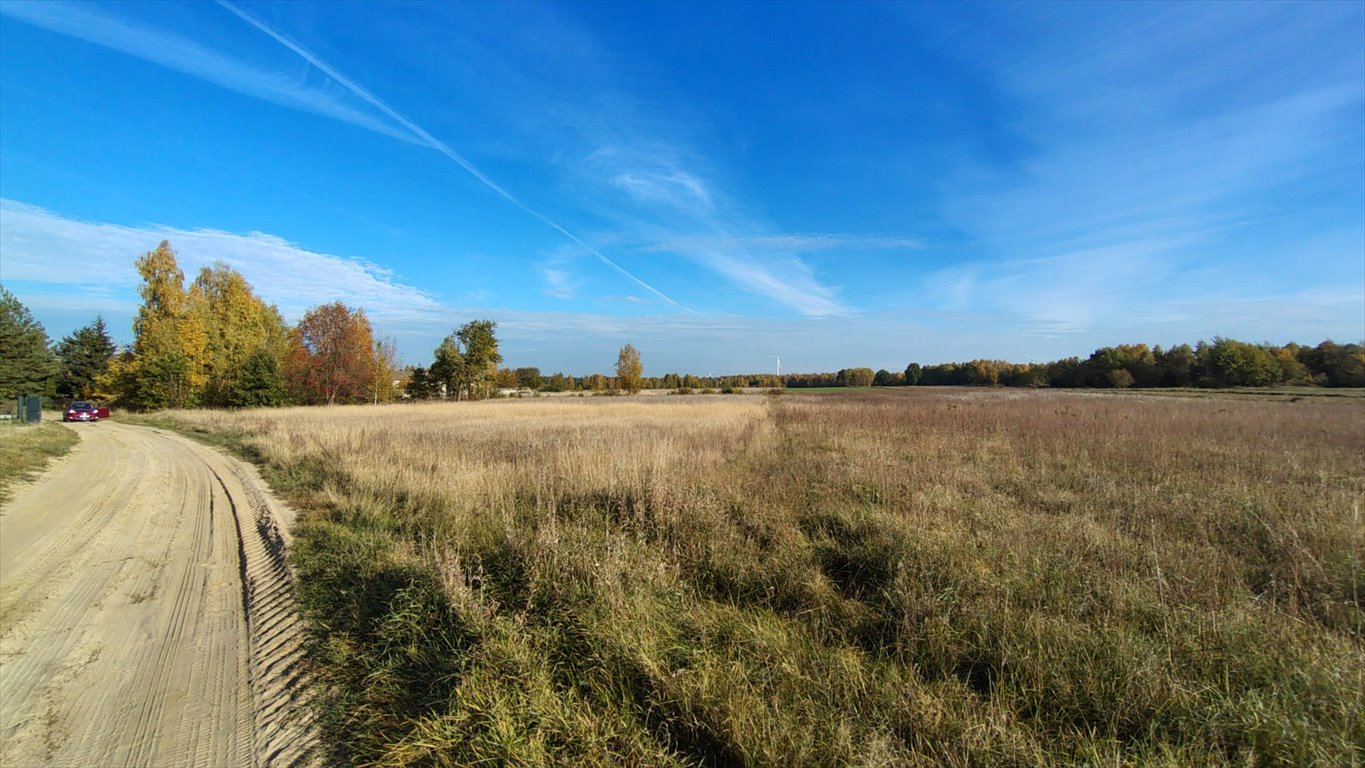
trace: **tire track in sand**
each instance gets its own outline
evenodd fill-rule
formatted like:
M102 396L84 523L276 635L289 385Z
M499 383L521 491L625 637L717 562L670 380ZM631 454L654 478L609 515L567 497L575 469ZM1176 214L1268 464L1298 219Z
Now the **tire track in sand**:
M291 576L284 559L293 512L270 497L253 468L184 438L157 430L105 422L79 425L83 441L41 479L0 508L0 765L161 766L300 766L317 764L318 751L303 671L301 635L293 605Z

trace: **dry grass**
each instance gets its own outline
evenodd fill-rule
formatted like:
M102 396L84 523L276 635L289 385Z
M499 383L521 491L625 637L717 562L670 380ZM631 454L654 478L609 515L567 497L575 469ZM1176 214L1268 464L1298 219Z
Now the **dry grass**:
M0 504L9 499L15 492L18 485L39 475L51 459L64 455L79 441L79 436L72 430L57 423L26 424L9 421L0 421Z
M313 658L329 683L328 725L338 762L392 765L549 764L644 765L1357 765L1365 758L1365 568L1365 520L1365 403L1147 399L1050 392L930 390L829 397L601 399L170 414L180 425L228 436L263 463L272 479L309 512L296 546L301 596L311 622Z

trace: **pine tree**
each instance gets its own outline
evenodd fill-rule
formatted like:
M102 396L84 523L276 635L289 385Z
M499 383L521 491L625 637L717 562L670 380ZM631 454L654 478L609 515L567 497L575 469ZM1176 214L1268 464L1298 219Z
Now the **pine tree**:
M49 339L43 326L33 319L28 309L2 285L0 285L0 399L8 400L23 394L47 394L58 369L57 359L50 348Z
M264 347L258 347L244 362L236 378L234 387L225 393L227 398L223 404L232 407L271 407L285 404L288 399L286 384L278 356Z
M57 388L58 395L74 399L88 399L94 397L98 387L97 383L109 369L111 360L116 350L116 346L108 333L101 315L95 321L66 337L58 344L56 352L61 367Z

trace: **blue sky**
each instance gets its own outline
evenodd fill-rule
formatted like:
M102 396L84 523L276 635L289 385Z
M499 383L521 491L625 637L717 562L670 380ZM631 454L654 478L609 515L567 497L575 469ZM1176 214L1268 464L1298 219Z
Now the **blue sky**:
M188 275L216 259L236 267L292 321L310 306L338 299L364 308L410 363L425 364L439 339L470 318L497 319L506 362L577 374L609 370L622 343L640 347L648 374L772 370L809 371L976 358L1053 359L1120 342L1177 343L1220 335L1254 341L1361 341L1365 328L1365 3L942 4L590 3L78 3L5 1L0 7L0 278L58 338L103 312L119 340L128 341L137 304L134 258L170 238Z

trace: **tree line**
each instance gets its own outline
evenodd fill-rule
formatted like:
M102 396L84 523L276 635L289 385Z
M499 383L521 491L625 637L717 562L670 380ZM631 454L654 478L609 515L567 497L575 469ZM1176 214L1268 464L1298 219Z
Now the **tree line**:
M394 372L398 364L395 342L376 336L365 312L336 301L308 309L296 325L287 324L276 307L263 301L240 273L220 262L202 268L188 287L171 244L166 241L136 260L142 301L133 325L134 342L120 352L100 316L53 347L42 327L13 295L0 286L0 399L33 393L71 399L99 399L132 410L199 407L241 407L385 401L395 397Z
M503 390L610 393L655 389L681 391L888 386L984 386L1085 388L1170 387L1250 387L1284 385L1339 387L1365 387L1365 346L1324 341L1316 346L1253 344L1215 336L1213 341L1167 348L1139 344L1099 348L1087 358L1071 357L1043 363L1018 363L985 359L929 365L910 363L903 372L857 367L828 372L775 374L771 373L730 374L718 376L670 373L660 376L635 376L625 378L595 373L578 377L558 372L546 376L536 367L501 368L491 373L495 388ZM416 397L433 396L418 385L418 390L408 389ZM627 344L630 357L637 366L640 354Z
M132 410L198 407L234 407L381 402L399 398L483 399L508 389L556 392L634 393L647 388L682 392L736 389L888 386L1129 387L1259 387L1285 384L1333 387L1365 387L1365 346L1324 341L1315 346L1252 344L1222 337L1168 348L1131 344L1099 348L1088 357L1025 364L986 359L927 365L912 363L899 372L859 367L819 373L644 376L639 350L628 344L621 348L614 377L599 373L576 377L558 372L544 376L536 367L502 368L495 321L473 320L457 328L438 345L429 364L400 370L394 340L376 336L365 311L336 301L311 308L291 327L275 306L262 301L242 275L221 262L202 268L188 287L169 241L136 259L142 302L133 326L134 342L120 352L100 316L54 345L20 301L0 284L0 400L26 394L109 401Z
M927 365L911 363L902 374L879 371L874 375L873 385L941 385L1088 388L1198 387L1202 388L1259 387L1282 385L1337 387L1365 387L1365 347L1359 344L1338 344L1328 339L1315 346L1254 344L1216 336L1213 340L1164 348L1137 344L1102 347L1085 359L1074 357L1043 363L1018 364L997 360L973 360L968 362Z

